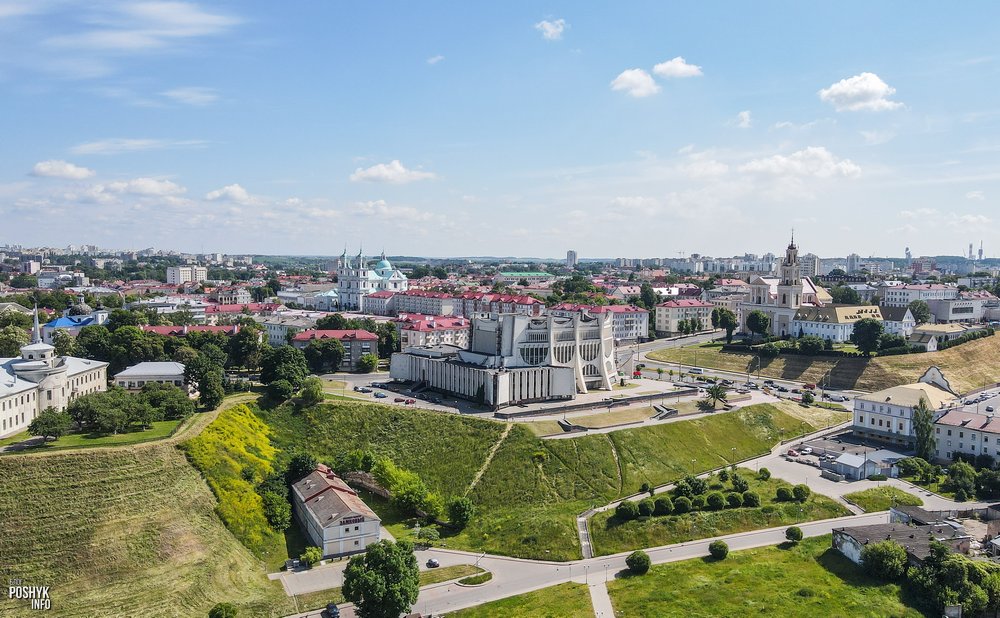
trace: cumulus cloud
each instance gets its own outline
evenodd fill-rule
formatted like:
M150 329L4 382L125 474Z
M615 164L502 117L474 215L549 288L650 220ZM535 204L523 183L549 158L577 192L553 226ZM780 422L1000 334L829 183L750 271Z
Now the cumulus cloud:
M212 201L222 201L245 205L254 203L257 199L239 184L235 183L210 192L206 194L205 199Z
M402 221L413 222L421 222L433 219L435 215L407 206L391 206L383 200L358 202L353 212L363 215L398 222Z
M436 55L431 57L426 60L427 64L434 65L444 60L446 56L440 55Z
M788 155L775 155L770 157L752 160L741 166L740 171L746 172L796 176L809 176L823 178L838 176L849 177L856 177L860 175L862 169L850 159L839 159L831 153L824 147L808 147Z
M751 128L752 124L751 112L748 110L738 112L736 120L736 125L738 128L745 129Z
M142 138L110 138L101 140L79 144L71 148L70 152L76 154L93 155L91 154L109 155L150 150L205 147L208 142L201 140L146 139Z
M884 111L900 108L904 104L889 99L896 91L875 74L868 72L864 72L858 75L844 79L818 92L820 99L833 105L837 111Z
M408 169L398 160L393 160L387 164L377 164L367 168L358 168L349 177L352 182L374 182L379 183L402 184L423 180L432 179L436 177L434 173L417 170Z
M180 88L176 88L162 92L161 95L180 103L195 106L206 106L211 104L218 100L219 96L214 89L202 87L184 87Z
M105 186L106 190L111 192L145 196L163 196L178 195L186 192L186 188L168 180L161 180L145 177L124 181L118 181L109 183Z
M640 98L650 96L660 91L660 87L655 82L648 72L642 69L634 68L623 71L610 84L612 90L617 91L623 91L633 97Z
M972 200L979 200L981 201L985 199L985 193L981 190L973 190L975 191L970 191L965 194L965 198Z
M670 60L655 65L653 71L656 75L666 78L683 78L699 76L703 75L702 68L697 65L687 63L683 57L678 56Z
M564 19L557 19L555 20L543 20L535 24L534 28L539 31L546 40L561 40L564 31L568 26Z
M95 172L93 170L83 167L61 160L47 160L36 163L31 172L32 176L58 178L74 180L81 180L94 176Z

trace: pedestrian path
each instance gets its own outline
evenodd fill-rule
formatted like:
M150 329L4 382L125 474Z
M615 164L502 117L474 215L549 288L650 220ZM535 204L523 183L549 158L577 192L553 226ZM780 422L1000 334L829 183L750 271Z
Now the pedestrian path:
M590 594L595 618L613 618L615 616L612 603L605 582L600 582L588 585Z

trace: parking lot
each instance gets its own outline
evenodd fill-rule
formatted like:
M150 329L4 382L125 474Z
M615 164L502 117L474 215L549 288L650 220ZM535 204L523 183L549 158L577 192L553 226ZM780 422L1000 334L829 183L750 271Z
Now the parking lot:
M1000 390L992 389L970 396L963 400L964 410L968 412L974 412L982 414L989 414L993 413L1000 408Z
M789 447L802 453L803 449L811 449L813 455L819 457L831 454L838 456L845 453L862 456L887 447L885 445L869 441L863 442L852 435L850 430L830 437L811 440ZM898 445L893 445L892 450L898 450Z

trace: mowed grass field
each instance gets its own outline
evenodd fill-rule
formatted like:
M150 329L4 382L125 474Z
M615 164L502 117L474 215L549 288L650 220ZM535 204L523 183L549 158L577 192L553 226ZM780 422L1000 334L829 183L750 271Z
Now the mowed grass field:
M769 547L730 553L726 560L697 559L654 566L645 576L617 579L607 585L617 617L628 618L697 617L701 618L758 616L852 618L917 618L927 616L896 584L888 584L866 577L860 568L831 548L831 536L824 536L805 540L792 547Z
M224 527L214 511L217 502L204 481L176 447L165 443L141 447L39 456L12 456L0 458L0 581L20 576L26 585L51 585L52 616L204 616L215 603L229 600L241 606L243 615L281 616L295 609L278 584L266 580L262 564ZM0 616L35 616L27 604L1 597Z
M866 512L873 512L889 510L891 506L897 505L904 506L923 506L923 500L917 496L891 486L883 486L847 494L843 497L858 505Z
M791 483L773 477L765 481L756 479L753 470L738 469L740 475L749 482L750 489L761 497L761 507L743 507L716 511L706 510L679 515L655 516L642 520L619 522L612 511L598 513L590 521L590 531L595 555L608 555L631 550L672 544L703 538L849 515L850 511L830 498L813 493L805 502L779 502L775 498L778 487L792 487ZM709 480L709 491L720 491L724 494L732 490L731 481L723 482L714 474Z
M915 382L931 365L940 367L956 392L964 393L988 384L1000 383L1000 365L994 361L1000 354L1000 337L994 336L980 339L942 351L867 359L794 356L782 356L772 359L761 358L760 376L815 383L819 384L828 374L831 387L875 391L897 385ZM717 342L698 346L661 350L649 353L649 358L660 362L702 366L745 373L752 364L756 373L756 355L723 351Z
M592 616L594 612L587 586L583 584L565 583L524 594L507 598L447 614L451 618L493 618L501 616L543 618L573 618Z

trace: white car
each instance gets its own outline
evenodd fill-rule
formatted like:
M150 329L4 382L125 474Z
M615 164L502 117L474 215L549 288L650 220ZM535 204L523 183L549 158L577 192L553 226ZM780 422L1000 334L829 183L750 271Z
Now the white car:
M811 447L807 446L800 450L802 454L808 455L813 453L813 449Z

